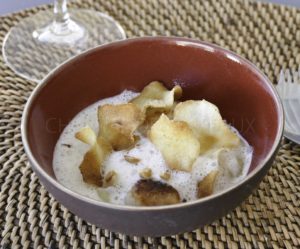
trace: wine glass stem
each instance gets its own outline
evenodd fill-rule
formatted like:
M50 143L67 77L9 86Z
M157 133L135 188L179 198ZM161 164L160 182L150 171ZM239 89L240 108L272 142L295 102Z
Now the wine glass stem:
M54 3L54 23L56 27L56 32L60 32L63 34L67 31L70 20L70 16L68 12L67 4L67 0L55 0Z

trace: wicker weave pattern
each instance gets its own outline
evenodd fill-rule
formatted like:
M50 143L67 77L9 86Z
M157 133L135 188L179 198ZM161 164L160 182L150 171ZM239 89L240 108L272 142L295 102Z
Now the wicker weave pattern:
M159 238L139 238L116 234L89 224L75 216L55 201L41 185L29 165L22 146L20 134L20 120L25 102L35 84L18 77L5 64L0 56L0 248L145 248L300 248L300 147L284 139L276 161L259 187L244 203L226 216L203 228L190 233ZM126 0L122 1L116 0L104 1L83 0L71 3L73 7L90 8L106 12L118 20L125 29L128 37L151 35L162 35L185 36L213 42L236 52L249 59L264 71L275 84L281 68L297 68L300 63L300 10L243 0ZM49 6L41 7L0 18L0 43L11 27L23 18Z

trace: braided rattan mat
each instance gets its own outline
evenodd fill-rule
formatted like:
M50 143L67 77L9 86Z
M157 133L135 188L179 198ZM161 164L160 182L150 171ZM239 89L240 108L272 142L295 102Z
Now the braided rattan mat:
M4 63L0 56L0 248L138 248L167 247L198 248L300 248L300 212L299 208L300 190L300 147L284 139L275 163L256 191L241 205L225 217L203 228L190 233L159 238L139 238L116 234L89 224L75 216L55 201L43 187L31 169L23 150L20 134L20 120L25 102L35 85L15 75ZM71 6L96 9L108 13L118 20L125 29L128 37L148 35L166 35L185 36L213 42L237 52L255 63L275 82L281 68L297 68L300 63L300 10L272 5L240 0L196 0L113 0L89 1L71 3ZM10 28L23 18L49 6L45 6L0 18L0 36L1 42Z

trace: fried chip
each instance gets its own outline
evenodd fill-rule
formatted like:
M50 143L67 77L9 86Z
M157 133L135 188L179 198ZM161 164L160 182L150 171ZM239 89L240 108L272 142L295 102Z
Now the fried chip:
M145 119L142 125L139 126L138 130L143 136L147 136L148 131L149 131L152 126L160 117L162 113L162 111L161 110L157 110L148 108L147 115L146 114Z
M201 153L213 148L217 147L234 147L239 145L240 141L239 137L232 131L222 118L219 111L217 107L211 103L207 101L203 100L199 101L190 100L183 102L179 103L175 108L174 113L174 120L187 122L193 130L195 134L199 140L201 145Z
M157 81L152 81L154 82L149 83L137 97L133 98L130 102L134 104L140 108L145 114L148 108L150 108L158 109L162 112L163 110L167 110L171 109L175 100L180 98L182 94L182 89L180 86L176 85L173 89L169 90L163 86L163 84Z
M112 148L106 141L106 140L101 137L97 137L93 130L89 127L85 127L75 134L75 137L85 143L91 146L91 147L84 156L83 160L80 165L80 169L84 182L98 186L102 187L103 181L103 177L101 173L102 165L103 162L106 158L111 152Z
M166 205L175 204L180 202L180 196L177 190L170 185L159 181L155 181L150 179L141 179L134 185L131 191L132 196L136 204L146 206L153 206Z
M184 171L191 171L192 165L198 156L200 152L200 144L193 132L186 122L169 120L169 119L166 115L162 114L158 121L152 126L149 133L149 137L153 144L159 149L163 156L169 168L172 169Z
M143 135L147 135L147 133L153 124L158 120L162 113L168 115L172 113L172 109L174 109L175 104L175 100L180 98L182 94L182 89L180 86L176 86L169 91L163 84L157 81L152 81L154 82L149 83L137 97L133 98L130 102L134 104L140 108L145 115L145 119L143 123L139 128L139 130Z
M95 133L90 127L86 126L76 133L75 136L78 140L82 141L82 142L92 146L93 145L96 143L97 137Z
M147 110L143 124L138 128L139 131L142 135L147 136L148 132L152 126L160 117L163 114L167 115L170 119L173 119L173 115L175 106L176 106L177 102L174 102L171 108L169 109L155 108L149 107Z
M131 103L126 104L112 105L108 104L98 107L98 118L100 130L99 133L110 143L114 150L121 150L126 149L132 146L135 142L135 137L133 133L137 128L144 120L144 115L138 107Z
M218 172L217 170L212 170L209 174L202 179L202 181L198 182L198 192L197 194L198 198L202 198L211 195L213 192L214 186L216 178L217 178Z

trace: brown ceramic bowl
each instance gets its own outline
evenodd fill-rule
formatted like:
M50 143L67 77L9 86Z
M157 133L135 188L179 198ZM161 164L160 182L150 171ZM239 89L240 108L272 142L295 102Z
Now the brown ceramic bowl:
M131 235L142 235L155 236L168 235L191 230L204 225L224 215L241 203L256 187L265 175L272 163L281 139L283 128L283 110L278 96L271 83L253 64L231 52L211 44L183 38L138 38L109 44L92 49L68 61L52 72L33 92L25 109L22 122L22 137L26 152L34 170L48 191L63 205L80 217L103 228ZM53 173L52 164L53 151L57 140L65 125L79 112L84 108L100 99L115 95L126 89L139 91L152 80L163 81L169 88L178 83L183 87L184 99L207 99L219 107L222 115L229 123L233 124L254 148L254 156L248 176L237 185L212 196L195 201L168 206L150 207L142 207L122 206L99 202L80 195L66 188L57 181Z

